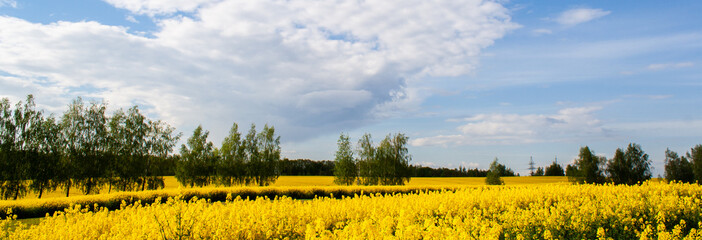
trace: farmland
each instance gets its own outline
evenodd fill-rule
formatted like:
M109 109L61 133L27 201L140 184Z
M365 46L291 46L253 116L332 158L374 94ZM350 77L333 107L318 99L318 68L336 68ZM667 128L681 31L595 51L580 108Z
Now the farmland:
M485 178L447 177L414 177L405 185L410 186L466 186L485 185ZM334 186L333 180L334 176L280 176L278 180L270 186L277 187L306 186ZM564 183L568 181L567 177L503 177L506 185L510 185L556 183ZM164 190L171 190L184 187L178 183L175 177L171 176L164 177L165 183ZM41 198L65 198L65 190L61 189L46 193ZM85 196L82 192L77 189L71 189L70 194L71 197L78 196ZM37 195L30 193L22 199L35 199ZM108 187L103 187L99 193L108 193Z
M285 196L273 199L262 198L247 200L230 196L225 202L213 202L203 199L182 200L177 197L147 205L125 205L114 211L91 207L76 207L50 217L31 227L20 226L13 231L5 231L1 236L11 239L52 239L56 232L69 239L234 239L242 238L261 239L277 238L362 239L394 238L401 239L495 239L499 238L512 239L665 239L700 238L698 228L702 219L702 187L695 184L671 184L648 182L641 185L630 186L622 185L517 184L503 186L478 186L467 184L451 191L429 191L401 194L376 194L337 199L324 197L308 201L298 201ZM374 187L379 188L413 188L407 187Z

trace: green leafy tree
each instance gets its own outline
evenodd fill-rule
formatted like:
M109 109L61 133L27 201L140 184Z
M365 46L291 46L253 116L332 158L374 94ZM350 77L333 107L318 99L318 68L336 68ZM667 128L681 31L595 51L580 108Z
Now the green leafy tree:
M695 174L694 176L692 163L688 161L685 157L680 157L676 152L666 149L665 156L666 154L665 165L665 179L668 181L677 181L686 183L690 183L694 182Z
M545 170L545 176L565 176L565 173L562 167L558 163L554 161L551 165L547 166Z
M27 180L31 178L30 169L31 164L34 159L38 158L39 138L38 134L41 133L41 112L35 111L35 105L33 95L28 95L25 103L19 102L17 103L14 110L11 110L9 100L3 98L2 105L2 151L2 158L0 180L0 194L3 199L17 199L26 195L29 189Z
M135 105L125 113L121 110L116 111L110 120L109 126L110 144L109 152L113 159L112 163L107 175L111 177L111 182L119 191L131 191L135 190L144 182L143 171L146 167L146 160L148 152L147 139L150 129L146 117L141 114Z
M499 174L501 176L516 176L516 175L512 169L506 167L505 165L498 163L496 166L496 170Z
M142 172L144 181L142 181L142 191L146 189L152 190L166 187L163 176L171 172L170 170L172 163L170 154L181 136L181 133L176 133L175 128L160 120L156 121L149 120L148 125L149 129L146 143L148 151L145 164L146 168Z
M246 165L246 155L244 143L242 143L241 135L238 131L238 126L235 122L231 127L229 135L224 140L220 149L220 156L217 170L219 183L225 186L240 185L247 182Z
M566 167L565 175L571 179L575 179L577 176L579 174L576 166L569 164Z
M248 185L252 184L256 184L255 177L258 173L259 168L263 167L259 148L260 146L258 142L260 140L258 139L255 124L252 124L244 140L244 145L246 160L246 173L245 184Z
M60 126L54 117L52 116L42 120L41 123L38 135L39 144L37 157L32 160L30 170L31 174L31 183L28 187L37 195L38 199L42 197L44 192L48 192L55 191L58 186L56 180L60 170L60 164L63 142Z
M615 152L614 156L607 164L607 171L609 175L611 181L616 184L626 184L630 178L631 164L627 162L624 156L624 152L621 148L617 148Z
M698 184L702 184L702 144L699 144L689 150L691 151L686 154L688 161L692 162L693 172L695 176L695 180Z
M119 190L126 190L129 186L130 181L126 181L126 161L127 143L125 135L127 130L125 125L126 115L122 109L119 109L113 113L108 123L108 155L112 158L106 172L106 180L108 184L108 193L112 191L113 187Z
M648 154L645 154L640 145L634 143L630 143L627 148L624 154L625 162L629 164L630 168L630 173L626 183L627 184L631 185L643 182L650 179L653 176L650 170L651 160L648 159Z
M209 185L212 182L210 177L214 175L213 168L216 161L216 157L213 144L207 140L209 133L208 131L203 131L202 126L198 126L194 131L192 136L187 139L187 146L183 144L180 150L180 156L176 172L176 177L182 185L193 187L196 186L201 187Z
M101 188L106 182L107 178L107 168L111 165L110 161L111 159L107 156L109 143L106 110L106 105L103 103L91 102L89 106L83 109L82 114L83 114L81 126L79 130L79 151L75 159L78 173L76 175L76 184L84 194L97 194Z
M376 149L374 157L378 167L372 170L376 171L379 178L379 184L384 185L404 185L404 183L409 181L411 176L411 169L409 165L411 158L406 147L408 139L404 134L398 133L394 135L389 135L382 141Z
M534 174L534 176L544 176L544 169L542 167L538 167Z
M133 106L125 113L120 109L115 112L109 122L109 155L113 160L107 174L110 181L110 190L113 185L119 190L127 191L163 188L164 184L163 175L169 173L169 155L181 135L175 133L175 129L164 122L150 120L139 111L138 106Z
M253 176L256 182L260 186L267 186L275 182L279 176L278 164L280 161L280 137L275 135L275 128L266 124L262 130L257 136L259 145L258 149L260 162L258 164L259 168L255 171L257 175Z
M66 193L66 197L70 196L70 191L74 184L74 179L80 176L79 168L83 167L78 164L80 158L84 157L83 146L82 142L84 142L83 131L86 125L83 112L86 110L82 99L80 97L72 101L72 102L64 113L61 119L61 133L64 139L64 147L60 165L61 171L57 178L59 186L64 189Z
M485 181L487 185L503 185L504 183L502 179L501 178L500 172L501 172L498 166L499 165L498 160L496 157L491 164L488 172Z
M335 165L334 172L335 178L334 182L339 185L352 185L356 181L357 175L357 168L356 163L354 159L352 147L348 136L341 133L339 139L337 143L338 148L335 154Z
M360 185L378 185L379 181L378 171L374 170L380 166L376 158L376 149L373 144L372 138L370 134L366 132L358 142L357 149L359 158L357 162L358 162L359 175L358 181Z
M604 183L605 178L604 177L602 167L606 160L605 158L596 156L589 148L590 147L585 146L580 149L579 157L575 162L575 166L576 170L574 174L576 176L572 179L580 183Z

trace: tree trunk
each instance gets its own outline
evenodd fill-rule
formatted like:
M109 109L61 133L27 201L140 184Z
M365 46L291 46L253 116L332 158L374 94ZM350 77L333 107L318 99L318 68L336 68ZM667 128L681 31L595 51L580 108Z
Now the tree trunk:
M39 191L38 198L41 199L43 192L43 187L40 187Z

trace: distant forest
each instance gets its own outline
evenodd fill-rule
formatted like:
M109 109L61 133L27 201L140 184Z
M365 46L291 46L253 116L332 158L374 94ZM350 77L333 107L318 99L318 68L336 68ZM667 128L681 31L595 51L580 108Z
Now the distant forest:
M322 160L318 161L307 159L292 159L284 158L279 163L279 168L282 176L334 176L335 162L330 160ZM411 165L410 168L412 177L486 177L488 170L486 169L468 169L463 167L455 168L435 168L418 165ZM505 169L502 176L516 176L516 174L510 169Z

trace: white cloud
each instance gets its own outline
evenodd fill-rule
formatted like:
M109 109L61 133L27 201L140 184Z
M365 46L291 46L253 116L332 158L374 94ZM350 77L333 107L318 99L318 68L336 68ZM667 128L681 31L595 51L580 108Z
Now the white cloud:
M180 11L187 12L191 12L206 4L217 2L217 0L103 0L106 2L118 8L122 8L139 14L153 15L174 13Z
M426 95L419 86L427 76L452 76L470 73L476 64L481 50L517 26L511 22L507 10L497 3L473 0L439 3L420 1L372 1L312 2L299 0L287 1L110 1L113 5L141 14L157 14L178 11L192 11L195 17L161 16L157 19L160 29L149 38L128 33L125 27L106 26L96 22L60 22L49 24L37 24L10 17L0 17L0 70L32 83L38 93L52 89L65 99L46 99L47 104L66 105L71 97L78 95L107 99L115 108L137 103L147 108L147 112L178 126L186 132L199 123L212 131L214 140L222 138L233 121L245 124L252 122L274 124L286 139L301 139L320 133L357 127L376 117L386 116L418 106ZM11 95L17 93L0 90L0 94ZM39 102L46 96L36 94Z
M17 8L17 2L14 0L0 0L0 8L2 7L9 6L7 7Z
M135 17L131 15L129 15L125 17L126 20L133 23L139 23L139 21L135 19Z
M565 108L554 114L549 115L539 114L529 114L525 115L515 114L479 114L462 120L469 123L457 127L458 134L449 135L441 135L415 139L410 143L414 146L427 146L436 145L440 146L459 145L517 144L523 143L549 142L574 140L586 137L597 137L606 132L601 123L593 114L600 107L583 107L579 108Z
M695 66L693 62L681 62L679 63L665 63L655 64L651 64L647 66L647 69L656 71L660 70L675 69L689 67Z
M558 23L567 26L572 26L593 20L607 15L611 13L610 11L605 11L601 9L581 8L576 8L578 9L573 9L565 11L558 16L556 20Z
M552 30L548 29L544 29L543 28L539 29L534 29L532 32L533 34L538 35L545 35L552 34Z

